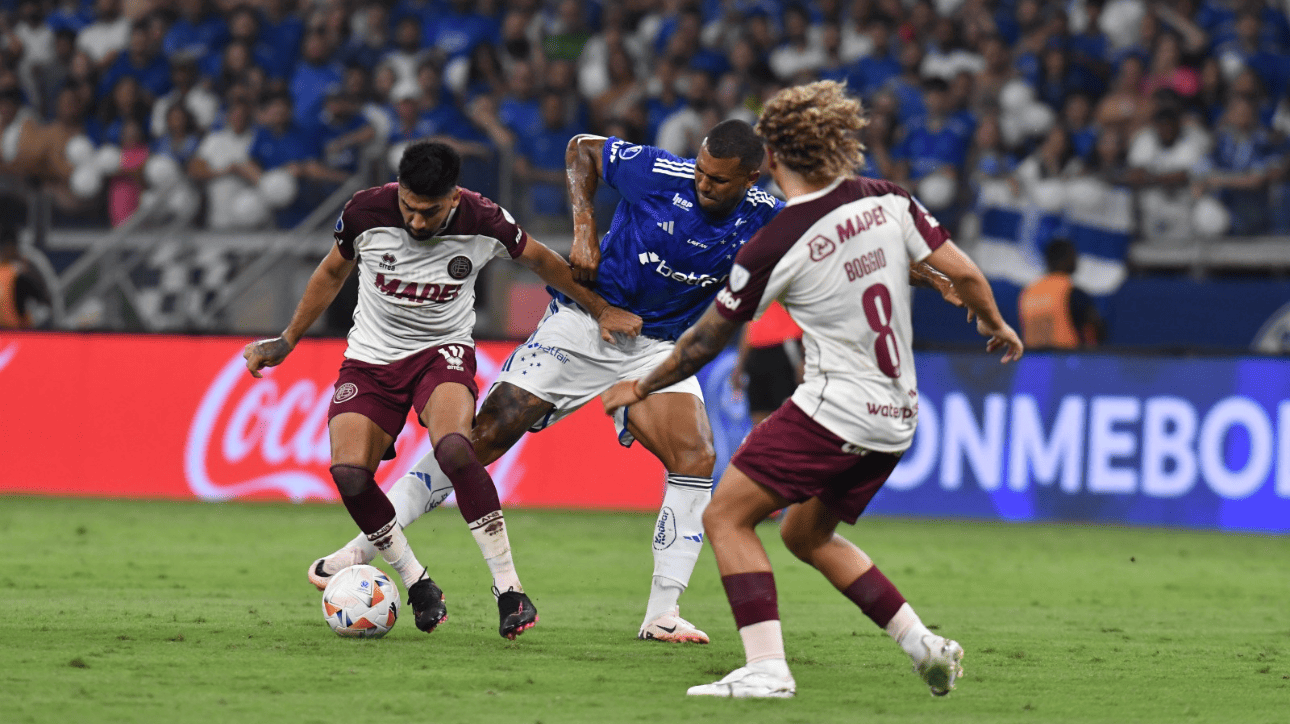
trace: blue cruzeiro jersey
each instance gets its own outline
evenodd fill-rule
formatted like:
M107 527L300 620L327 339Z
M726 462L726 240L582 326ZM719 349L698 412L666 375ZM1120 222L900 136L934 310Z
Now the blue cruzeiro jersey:
M721 219L711 219L701 210L694 183L694 160L681 159L659 148L637 145L612 137L605 142L602 155L604 181L623 195L608 231L600 243L601 260L594 289L611 304L641 316L645 336L675 341L705 310L728 277L736 251L783 207L782 202L754 186L732 213ZM558 300L571 304L567 296L551 290Z

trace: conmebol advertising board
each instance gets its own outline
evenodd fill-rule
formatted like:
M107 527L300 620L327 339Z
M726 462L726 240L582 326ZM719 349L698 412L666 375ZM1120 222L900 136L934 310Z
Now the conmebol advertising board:
M1203 359L1029 354L1017 365L1000 366L993 355L918 353L918 430L914 444L870 509L877 514L1019 520L1070 520L1290 533L1290 359ZM247 376L241 359L242 338L25 333L0 335L0 387L3 391L0 492L150 498L333 500L325 416L344 342L310 339L260 381ZM656 511L661 494L662 466L639 446L619 448L609 421L594 404L540 434L527 436L491 468L506 505ZM388 486L429 448L423 429L410 418L396 445L398 457L380 468L377 481ZM708 393L722 459L744 434L727 399ZM483 342L478 348L479 386L485 391L513 345ZM710 390L725 387L730 360L725 356L705 372Z
M1019 364L1002 366L990 355L918 354L919 423L915 441L870 511L906 515L960 516L1017 520L1072 520L1244 530L1290 532L1290 359L1204 359L1028 354Z

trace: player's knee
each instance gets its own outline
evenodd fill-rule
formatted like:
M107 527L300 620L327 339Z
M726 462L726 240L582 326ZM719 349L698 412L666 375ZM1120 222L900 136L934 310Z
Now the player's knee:
M372 472L355 465L339 464L331 466L330 471L334 482L341 495L345 497L352 497L358 495L364 491L368 485L374 485L374 477Z
M729 516L720 502L716 502L715 504L711 503L706 507L702 515L702 521L705 533L710 540L714 537L720 538L723 533L729 528L730 522Z
M452 433L440 439L434 450L435 458L443 472L451 477L455 473L466 468L477 461L471 442L464 436L458 433Z
M716 462L715 451L710 440L705 437L698 437L674 448L672 464L668 466L669 472L700 477L711 477Z
M814 553L825 541L821 540L815 531L786 524L780 527L781 538L788 550L804 562L811 563Z

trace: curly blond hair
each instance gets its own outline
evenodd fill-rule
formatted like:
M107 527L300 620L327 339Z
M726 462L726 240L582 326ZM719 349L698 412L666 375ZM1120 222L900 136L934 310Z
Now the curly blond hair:
M859 100L846 96L846 85L833 81L820 81L782 90L774 95L762 110L755 129L771 149L779 162L813 182L828 181L842 175L852 176L864 163L864 146L859 137L860 132L868 123Z

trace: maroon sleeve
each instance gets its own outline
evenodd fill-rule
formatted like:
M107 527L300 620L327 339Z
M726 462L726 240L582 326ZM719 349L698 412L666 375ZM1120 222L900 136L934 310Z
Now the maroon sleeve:
M459 205L459 223L452 223L450 230L456 233L471 233L497 239L506 249L512 259L517 258L522 254L528 240L528 236L517 223L510 213L491 200L473 191L462 189L462 196Z
M719 313L728 320L739 322L751 321L755 317L773 270L804 233L812 226L818 217L815 208L801 205L786 207L765 226L758 230L740 249L725 285L716 295L716 306Z
M909 212L913 220L915 229L922 237L933 252L951 238L948 232L912 194L909 194Z
M403 221L398 208L397 183L358 191L346 204L334 228L334 237L339 253L347 260L353 260L356 256L355 242L358 236L370 229L380 227L402 227Z

